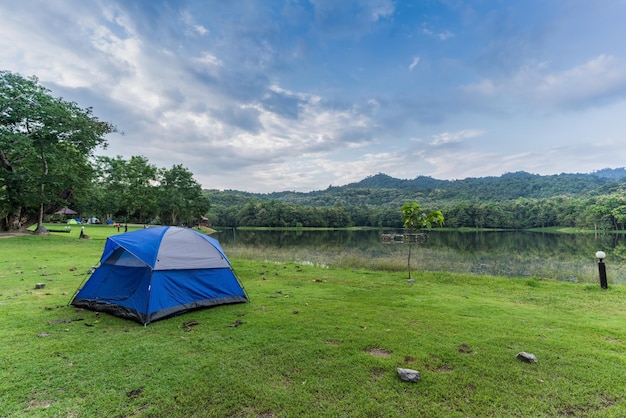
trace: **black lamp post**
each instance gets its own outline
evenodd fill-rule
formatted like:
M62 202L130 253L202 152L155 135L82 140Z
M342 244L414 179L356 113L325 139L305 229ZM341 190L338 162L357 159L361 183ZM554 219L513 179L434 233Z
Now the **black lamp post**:
M606 289L608 288L606 271L606 267L604 262L604 258L606 258L606 254L602 251L598 251L595 255L598 260L598 268L599 272L600 284L602 289Z

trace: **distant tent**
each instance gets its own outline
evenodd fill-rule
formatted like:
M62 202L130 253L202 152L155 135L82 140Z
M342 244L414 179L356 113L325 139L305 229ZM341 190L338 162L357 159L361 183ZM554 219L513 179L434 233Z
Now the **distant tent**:
M65 223L70 224L77 224L80 222L76 221L76 219L70 219Z
M111 236L107 240L99 265L72 300L71 305L92 310L106 312L125 318L134 320L145 325L156 320L180 314L195 309L224 304L247 302L248 298L232 269L231 265L217 240L190 229L175 227L157 227Z

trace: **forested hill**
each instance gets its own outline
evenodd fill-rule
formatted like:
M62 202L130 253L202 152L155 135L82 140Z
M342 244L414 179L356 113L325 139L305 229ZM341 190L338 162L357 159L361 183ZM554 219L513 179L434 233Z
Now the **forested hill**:
M520 198L531 199L544 199L559 196L568 196L591 197L597 195L609 194L626 188L626 168L607 169L587 174L562 174L545 176L523 172L508 173L498 177L467 178L460 180L440 180L425 176L420 176L411 180L394 178L382 173L368 177L358 182L340 186L331 186L324 190L303 193L286 191L263 194L259 194L236 191L208 191L211 201L217 204L232 204L234 199L242 204L252 198L274 200L306 206L325 207L338 205L352 206L398 207L408 200L414 200L427 205L464 201L473 202L488 201L495 202L508 201Z

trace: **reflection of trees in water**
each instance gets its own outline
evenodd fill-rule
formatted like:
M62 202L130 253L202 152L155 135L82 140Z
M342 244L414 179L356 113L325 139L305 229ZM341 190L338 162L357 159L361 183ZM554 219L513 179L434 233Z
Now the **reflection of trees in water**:
M379 241L380 231L374 231L321 230L317 231L301 230L292 231L270 230L237 230L234 235L228 230L223 230L216 236L223 245L231 245L235 242L240 245L245 245L282 248L299 247L356 248L367 248L377 244Z
M595 267L594 252L601 250L606 251L609 269L613 271L613 280L626 281L626 261L626 236L615 234L596 235L590 234L557 234L522 231L473 231L469 232L432 230L428 234L428 241L415 247L417 269L465 272L511 276L526 276L553 277L567 280L583 276L593 276ZM224 230L216 235L226 250L233 245L263 249L279 249L288 257L290 253L302 257L307 254L320 259L311 261L329 264L343 255L373 259L405 259L408 245L383 243L381 230L279 231ZM400 231L385 231L404 233Z
M590 234L557 234L520 231L478 231L474 232L442 231L433 231L428 232L428 239L421 244L431 249L445 249L468 254L488 253L501 254L511 253L551 257L570 256L593 257L596 251L601 249L610 253L613 248L617 256L624 254L626 246L626 235L608 234L597 236ZM368 249L382 245L381 230L365 230L351 231L347 230L295 231L238 230L234 233L229 230L223 230L217 236L223 245L231 245L235 243L242 245L283 248L296 247L316 247L354 249Z
M591 234L557 234L539 233L524 231L506 232L445 232L433 231L430 236L429 245L433 248L445 248L468 253L481 253L485 252L497 254L512 254L543 257L547 258L558 257L592 257L598 249L608 250L613 248L620 242L624 243L624 236L612 234L596 237Z

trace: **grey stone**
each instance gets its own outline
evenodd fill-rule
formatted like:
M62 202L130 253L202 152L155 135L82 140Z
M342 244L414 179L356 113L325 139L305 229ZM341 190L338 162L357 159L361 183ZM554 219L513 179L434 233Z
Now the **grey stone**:
M516 357L521 360L528 363L536 363L537 361L537 359L535 355L530 353L524 352L519 352Z
M402 368L397 368L397 371L399 376L401 380L410 382L415 383L420 380L421 380L421 376L420 372L415 370Z

